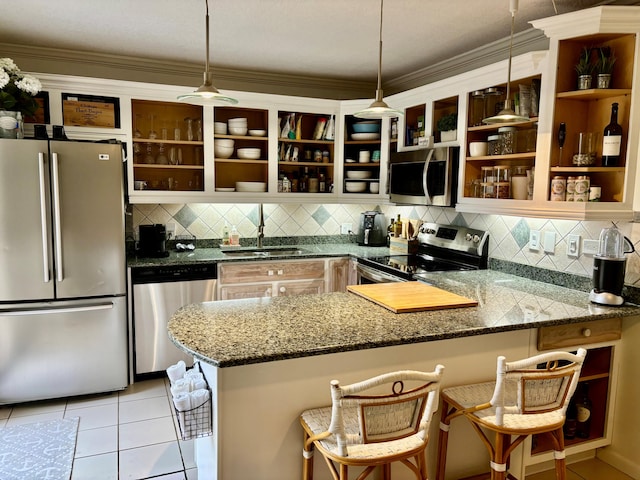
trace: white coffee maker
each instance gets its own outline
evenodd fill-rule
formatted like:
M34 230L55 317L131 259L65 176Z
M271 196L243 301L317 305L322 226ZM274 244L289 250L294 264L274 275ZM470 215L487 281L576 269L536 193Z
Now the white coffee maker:
M602 229L600 236L598 253L594 256L593 273L593 289L589 296L590 301L597 304L618 306L623 304L622 290L624 286L624 282L626 266L626 258L625 254L634 252L635 250L630 240L621 234L615 224L610 228ZM629 249L625 251L625 243Z

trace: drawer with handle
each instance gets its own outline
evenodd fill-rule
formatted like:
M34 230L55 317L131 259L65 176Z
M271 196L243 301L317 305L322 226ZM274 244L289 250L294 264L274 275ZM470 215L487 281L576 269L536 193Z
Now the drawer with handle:
M610 318L612 319L596 320L569 324L541 327L538 330L537 348L542 351L551 349L571 347L617 340L621 338L621 332L622 318Z

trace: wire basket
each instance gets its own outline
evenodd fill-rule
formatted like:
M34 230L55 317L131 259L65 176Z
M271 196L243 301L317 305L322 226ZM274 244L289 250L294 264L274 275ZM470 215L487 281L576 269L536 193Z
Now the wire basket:
M207 383L206 388L208 392L207 398L201 404L186 410L180 410L174 405L174 409L178 423L182 440L188 440L212 435L212 392Z

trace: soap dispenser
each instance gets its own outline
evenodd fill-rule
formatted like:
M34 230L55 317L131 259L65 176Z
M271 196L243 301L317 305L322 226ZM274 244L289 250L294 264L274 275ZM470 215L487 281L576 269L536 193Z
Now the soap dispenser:
M239 233L237 230L235 225L234 225L231 230L230 237L230 245L234 246L238 246L240 244L239 239Z

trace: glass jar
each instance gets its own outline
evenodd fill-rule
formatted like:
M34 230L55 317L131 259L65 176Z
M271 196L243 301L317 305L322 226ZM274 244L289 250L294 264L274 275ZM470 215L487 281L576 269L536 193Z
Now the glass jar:
M497 182L493 185L495 186L496 198L501 199L506 199L510 198L510 182Z
M503 109L504 103L503 92L499 88L493 87L487 89L484 91L485 99L485 111L487 117L491 117L496 115Z
M482 120L486 117L485 110L485 95L483 90L477 90L472 93L472 118L471 116L470 126L478 126L482 125Z
M500 155L502 149L499 135L490 135L492 136L488 136L488 149L487 154L490 155Z
M565 201L566 187L566 179L561 176L555 176L551 181L551 188L550 201Z
M510 182L511 177L511 173L509 165L496 165L494 168L494 177L496 182Z
M487 183L483 182L480 184L481 188L481 198L495 198L495 193L494 184L492 183Z
M504 155L512 154L516 152L516 127L501 127L497 130L500 136L501 144L501 154Z
M527 174L525 166L514 166L512 171L511 182L511 193L513 199L522 200L527 200L528 196L528 181Z

